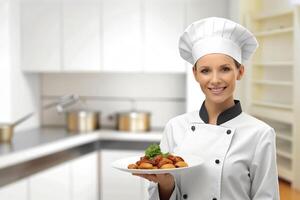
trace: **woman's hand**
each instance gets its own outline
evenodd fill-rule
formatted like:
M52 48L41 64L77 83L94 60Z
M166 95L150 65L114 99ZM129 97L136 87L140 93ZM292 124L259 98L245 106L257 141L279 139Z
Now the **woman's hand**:
M164 174L132 174L146 179L152 182L158 183L159 188L159 192L160 198L162 200L167 199L165 200L169 199L173 191L175 186L175 182L174 178L171 174L168 173Z

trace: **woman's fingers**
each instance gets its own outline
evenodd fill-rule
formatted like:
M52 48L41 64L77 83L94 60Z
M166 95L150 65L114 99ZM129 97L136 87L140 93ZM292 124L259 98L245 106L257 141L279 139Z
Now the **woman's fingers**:
M146 179L152 182L159 183L170 183L174 182L174 178L171 174L167 173L168 174L133 174L133 175L141 177Z
M152 182L158 183L158 180L157 175L153 174L133 174L133 175L141 177L146 179Z

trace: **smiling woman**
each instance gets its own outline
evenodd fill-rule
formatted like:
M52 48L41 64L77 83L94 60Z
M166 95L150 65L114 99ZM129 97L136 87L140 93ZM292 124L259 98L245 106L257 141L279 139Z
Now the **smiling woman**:
M233 95L236 85L236 80L240 80L244 73L244 66L242 65L237 66L235 60L229 56L222 54L209 54L202 57L197 61L193 68L193 72L195 79L199 84L202 90L206 97L205 103L207 107L211 107L212 108L218 106L214 104L224 104L224 109L231 108L234 104L234 99ZM210 122L216 125L216 116L210 118Z
M140 175L152 182L149 188L150 200L185 199L195 200L202 199L210 199L214 200L223 199L256 200L260 199L269 200L279 200L278 183L278 177L276 165L275 134L274 129L265 123L243 112L239 101L234 99L234 93L236 86L236 82L242 78L244 73L244 65L258 47L257 39L244 27L232 21L221 18L212 17L196 21L185 30L179 41L179 49L181 57L191 64L195 80L199 85L205 96L205 100L199 110L178 116L170 120L167 124L160 145L162 151L178 155L182 154L196 156L204 160L202 165L186 171L181 174L166 174Z

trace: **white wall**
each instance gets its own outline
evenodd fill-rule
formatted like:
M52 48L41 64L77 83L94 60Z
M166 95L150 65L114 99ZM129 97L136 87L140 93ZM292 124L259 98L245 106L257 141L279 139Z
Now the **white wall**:
M116 111L130 109L131 104L129 98L135 99L138 109L149 110L153 113L153 125L159 127L164 126L168 119L178 114L185 112L199 109L204 99L204 96L199 86L193 77L190 64L187 68L188 75L178 75L138 74L137 76L132 74L102 74L94 75L90 74L82 75L77 74L69 75L48 74L43 76L42 83L42 94L43 104L53 101L55 97L69 93L75 93L85 96L89 105L102 111L103 114L102 119L105 125L113 125L107 118L108 115ZM187 12L185 18L185 27L195 21L203 18L212 16L227 17L231 17L228 12L236 9L236 5L231 4L230 0L186 0ZM43 112L43 125L49 125L64 124L64 116L60 116L52 109Z
M128 73L103 73L101 74L47 74L42 76L42 97L43 105L52 102L59 96L72 93L80 95L85 101L88 108L95 109L101 111L101 121L103 126L113 126L114 122L109 120L109 116L114 114L118 111L127 111L133 108L152 112L152 127L162 128L170 118L185 112L185 74L150 74ZM44 125L64 125L64 115L59 115L53 107L53 109L44 110L42 119ZM70 108L73 109L81 106L79 103Z
M230 19L238 23L243 24L243 19L241 15L240 0L228 0L229 10L228 15L229 13L229 19ZM247 91L245 90L246 86L246 76L250 75L250 73L248 73L248 69L246 65L245 72L245 74L243 78L239 81L237 82L237 86L235 96L235 98L240 100L243 108L246 109L246 104L244 103L246 100L246 93Z
M0 3L0 64L0 78L1 82L0 87L1 96L0 101L0 121L3 122L9 122L12 120L11 111L11 89L10 91L11 84L10 79L11 81L11 75L9 53L10 48L9 41L9 28L8 30L9 22L9 1L7 0L1 0Z
M0 123L12 123L23 116L39 108L39 79L37 75L27 75L20 71L20 43L19 4L19 0L0 0L0 66L0 87L1 91L0 114ZM17 127L16 130L21 129L38 126L39 124L39 115L37 114L31 119Z
M265 10L275 10L273 11L279 10L288 9L292 8L293 4L298 3L299 5L299 0L264 0L260 3L262 4L262 9Z
M230 19L234 21L239 22L240 20L240 0L228 0L228 10L229 8L228 14Z

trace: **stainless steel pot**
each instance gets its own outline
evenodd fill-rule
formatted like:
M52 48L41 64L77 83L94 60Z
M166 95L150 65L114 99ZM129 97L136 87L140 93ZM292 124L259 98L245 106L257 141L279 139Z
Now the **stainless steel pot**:
M9 143L13 140L12 139L14 131L14 128L19 124L30 118L30 117L34 115L34 112L31 113L21 118L15 122L10 124L9 123L5 124L0 124L0 143Z
M14 130L15 127L21 123L28 119L35 114L35 112L31 112L13 123L10 123L0 124L0 143L6 142L4 143L9 143L12 141ZM46 105L42 106L42 109L47 109L51 108L55 106L59 113L60 112L61 112L65 106L71 105L79 100L79 96L77 95L71 94L73 95L67 95L60 97L56 101Z
M11 142L13 135L14 126L11 124L0 124L0 140L1 144L3 142Z
M65 112L66 116L66 123L68 132L73 133L84 132L88 132L93 131L100 128L100 112L84 110L74 110L72 111L67 111Z
M151 115L149 112L137 111L129 111L127 112L121 112L117 113L116 118L117 116L116 125L117 129L121 131L140 132L150 131L150 119Z

